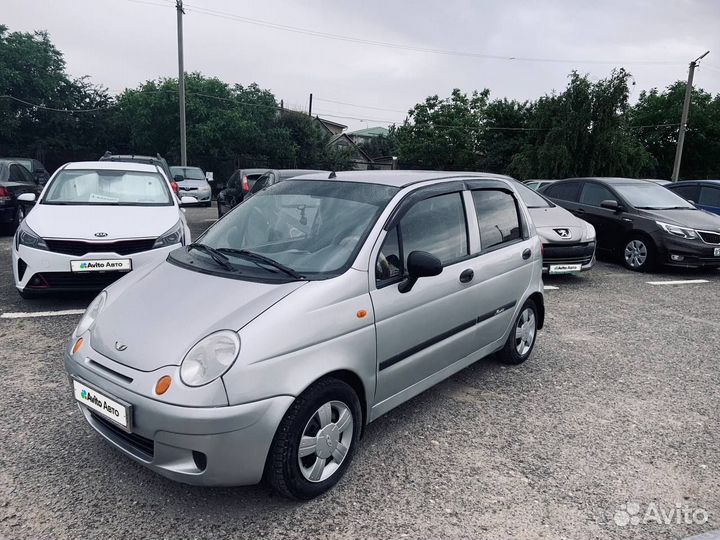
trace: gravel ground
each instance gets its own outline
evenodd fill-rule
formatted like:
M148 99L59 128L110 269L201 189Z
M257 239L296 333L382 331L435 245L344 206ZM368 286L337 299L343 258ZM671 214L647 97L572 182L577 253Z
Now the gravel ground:
M369 427L346 477L330 494L302 505L275 497L264 487L213 489L185 486L159 477L114 450L86 425L73 402L61 361L61 348L79 317L71 316L0 320L0 415L0 538L239 538L441 538L621 538L676 539L720 528L720 417L717 394L720 378L717 366L720 330L719 272L668 271L651 276L635 274L603 261L587 275L545 280L559 289L546 291L547 320L532 358L520 367L504 367L490 360L481 361L384 416ZM21 300L13 288L10 267L11 237L0 237L0 313L82 308L90 297ZM187 210L196 235L211 223L215 208ZM656 522L676 508L705 511L694 515L699 523ZM648 285L651 279L706 279L710 283L670 286Z

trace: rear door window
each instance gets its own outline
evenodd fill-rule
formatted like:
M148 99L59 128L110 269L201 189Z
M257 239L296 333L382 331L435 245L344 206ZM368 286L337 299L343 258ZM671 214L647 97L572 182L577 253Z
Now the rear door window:
M572 202L577 202L581 186L580 182L565 182L561 183L555 183L548 187L543 193L548 197L560 200Z
M477 217L482 251L494 248L522 239L522 230L518 204L514 196L506 191L486 189L488 190L476 190L472 192L473 200Z

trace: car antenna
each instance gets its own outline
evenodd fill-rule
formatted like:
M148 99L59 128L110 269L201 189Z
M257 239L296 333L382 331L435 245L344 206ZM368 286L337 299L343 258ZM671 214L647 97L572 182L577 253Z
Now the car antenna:
M335 171L331 171L331 172L328 177L328 179L334 179L336 178L336 174Z

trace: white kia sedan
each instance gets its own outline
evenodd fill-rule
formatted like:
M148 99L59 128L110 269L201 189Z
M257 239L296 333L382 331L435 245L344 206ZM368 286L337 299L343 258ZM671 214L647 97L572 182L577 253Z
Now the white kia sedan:
M60 168L47 183L35 206L19 226L15 235L13 253L13 270L16 287L23 298L32 297L45 292L99 290L131 271L144 266L158 264L174 249L190 242L190 232L181 205L197 203L194 197L184 197L180 201L173 193L170 181L160 169L154 165L102 161L69 163ZM27 202L33 202L36 195L30 193L19 196Z

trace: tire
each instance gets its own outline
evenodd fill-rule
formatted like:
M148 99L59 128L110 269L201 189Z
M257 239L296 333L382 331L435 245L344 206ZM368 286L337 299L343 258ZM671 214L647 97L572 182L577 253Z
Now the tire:
M223 215L225 212L222 211L223 206L221 202L219 200L217 205L218 215L218 219L220 219Z
M19 295L24 299L33 299L38 297L39 296L38 292L25 290L17 289Z
M525 303L514 321L510 334L503 348L497 355L499 361L504 364L511 365L518 365L526 361L530 356L534 348L537 336L538 318L537 306L533 300L528 299Z
M327 378L317 382L310 387L293 402L277 429L267 460L265 473L266 479L274 490L291 499L308 500L318 496L332 488L342 477L350 464L359 439L363 420L358 396L348 384L335 378ZM342 454L343 446L346 450L339 463L335 453ZM304 438L305 442L302 450L305 455L300 458L301 442Z
M630 270L640 272L646 272L650 271L655 267L656 255L656 249L654 243L645 237L641 236L630 236L622 246L620 254L621 260L624 266Z

